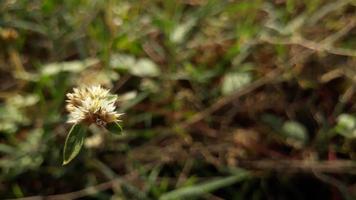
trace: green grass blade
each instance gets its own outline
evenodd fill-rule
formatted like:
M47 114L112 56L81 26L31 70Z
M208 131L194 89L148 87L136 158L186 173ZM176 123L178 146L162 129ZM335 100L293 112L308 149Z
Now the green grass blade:
M242 171L237 174L232 176L220 178L203 183L196 185L180 188L164 194L160 197L160 200L167 200L186 199L195 196L199 196L213 191L233 184L237 182L245 179L249 176L248 172L244 171Z

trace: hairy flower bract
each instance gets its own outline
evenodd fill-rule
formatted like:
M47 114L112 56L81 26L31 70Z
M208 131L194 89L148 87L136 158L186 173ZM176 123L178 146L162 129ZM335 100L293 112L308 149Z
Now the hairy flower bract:
M116 107L117 95L110 94L109 90L103 88L99 85L94 86L87 86L73 89L73 93L68 93L67 95L68 99L66 101L67 103L66 108L69 113L69 118L67 122L75 124L82 123L90 124L94 123L100 126L104 126L109 123L115 122L119 122L122 114L115 111Z

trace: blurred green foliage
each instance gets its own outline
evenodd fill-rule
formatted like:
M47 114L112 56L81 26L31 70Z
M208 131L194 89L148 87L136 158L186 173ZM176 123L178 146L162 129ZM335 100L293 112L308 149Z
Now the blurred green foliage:
M54 0L39 1L1 0L0 8L0 199L27 197L57 199L201 199L354 199L356 195L356 140L356 108L355 81L356 73L355 0L273 0L269 1L257 0L221 1L217 0L144 1ZM70 126L66 123L65 96L74 86L100 84L119 95L119 112L125 112L123 135L111 135L96 127L90 127L79 157L66 166L62 166L63 145ZM298 165L283 167L279 161L300 161ZM274 165L266 165L259 161L272 161Z

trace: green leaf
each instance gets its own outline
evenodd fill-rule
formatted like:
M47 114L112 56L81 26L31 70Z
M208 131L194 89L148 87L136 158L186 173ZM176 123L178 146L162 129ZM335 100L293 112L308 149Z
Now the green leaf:
M198 196L211 192L220 188L226 187L235 183L239 181L243 180L249 176L249 173L245 171L242 171L237 174L232 176L220 178L203 183L196 185L180 188L164 194L158 199L163 200L167 200L184 199L188 199L194 196Z
M356 117L352 115L348 114L340 114L337 119L337 123L335 127L336 132L341 135L347 138L356 138Z
M308 136L306 128L300 123L296 121L287 121L283 124L282 128L282 132L286 138L287 140L287 142L296 147L301 147L305 145L308 140Z
M63 165L66 165L78 155L84 142L86 128L82 125L78 124L74 124L71 129L66 139L63 152Z
M129 71L130 67L135 65L136 61L136 58L134 56L125 54L113 54L110 59L110 66L115 69L126 70L124 71Z
M131 66L130 70L132 74L141 77L156 77L160 75L160 70L156 64L152 61L150 59L144 58L140 58L142 59L138 59L134 66Z
M42 75L49 76L55 75L61 72L72 72L74 73L83 71L86 68L93 65L97 64L99 62L97 59L91 58L87 58L89 59L75 61L61 62L52 63L42 66Z
M225 75L223 81L221 90L224 95L228 95L237 91L241 89L252 82L252 77L251 73L247 72L232 72L234 73L229 73Z
M123 129L121 125L117 122L113 122L115 123L111 123L106 126L106 129L110 132L114 134L121 134Z
M120 54L114 54L113 56L112 54L110 61L110 65L112 68L126 71L131 74L140 77L156 77L158 76L162 73L156 63L147 58L137 58L137 59L133 56L132 55Z

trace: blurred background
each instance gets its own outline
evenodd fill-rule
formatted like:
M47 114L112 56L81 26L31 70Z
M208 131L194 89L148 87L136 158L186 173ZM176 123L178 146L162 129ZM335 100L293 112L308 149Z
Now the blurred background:
M0 0L0 199L19 198L31 200L44 199L216 199L312 199L351 200L356 198L356 2L352 0L225 0L179 0L175 1L155 0L106 0L50 0L42 1ZM68 165L62 167L62 150L70 125L66 123L65 96L75 86L100 84L119 96L118 111L126 113L123 118L123 133L118 135L108 133L96 127L91 127L79 156Z

